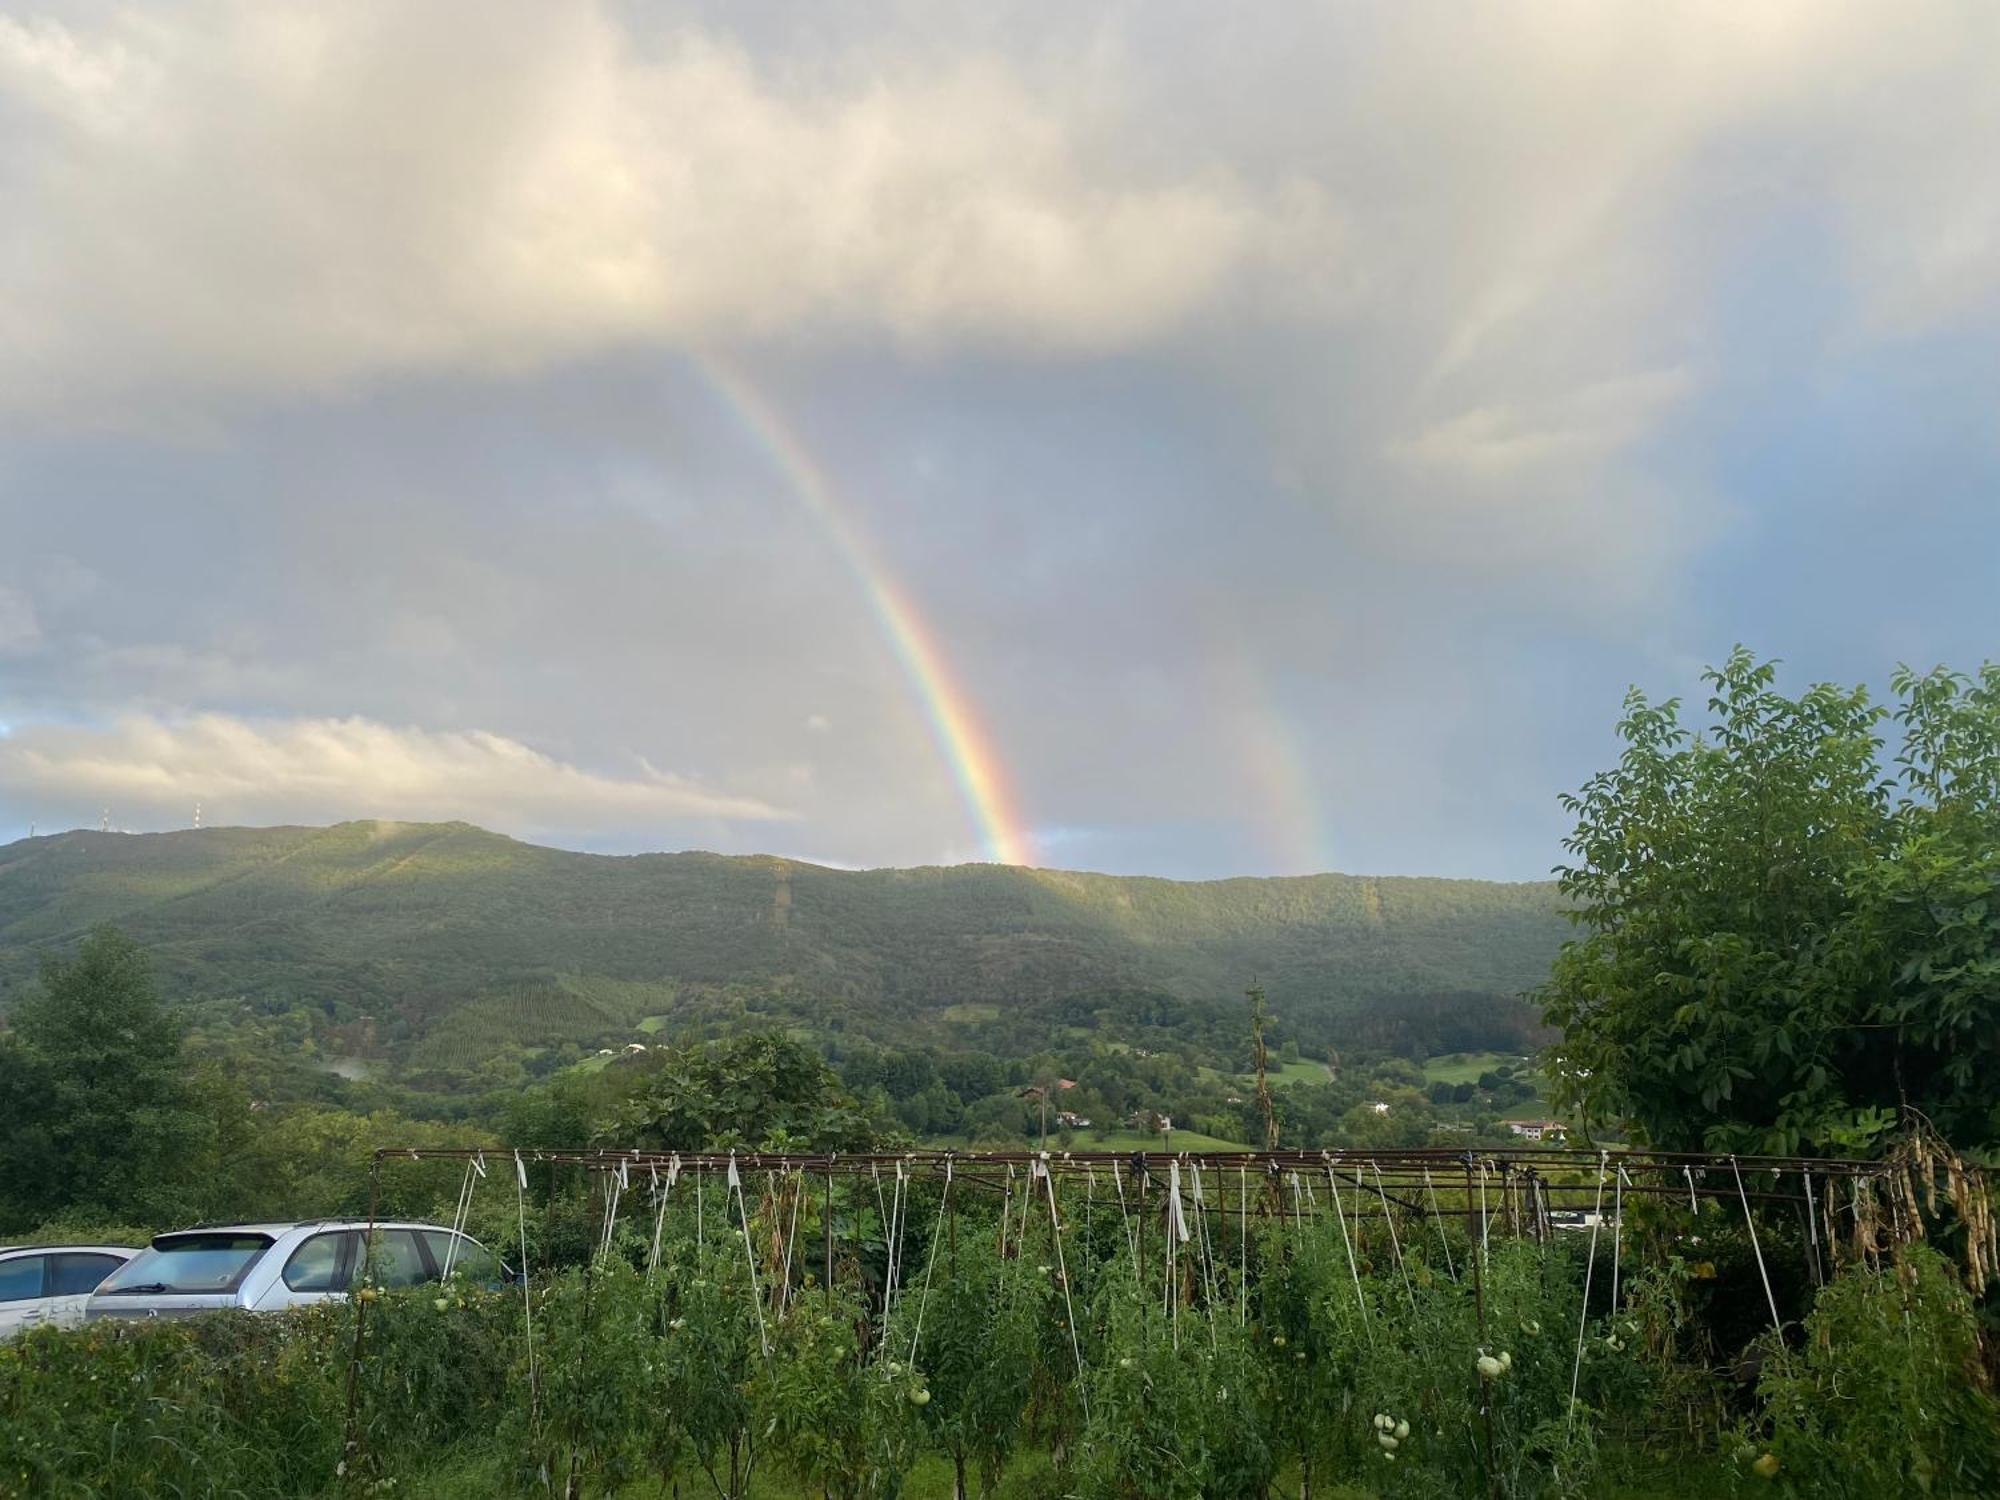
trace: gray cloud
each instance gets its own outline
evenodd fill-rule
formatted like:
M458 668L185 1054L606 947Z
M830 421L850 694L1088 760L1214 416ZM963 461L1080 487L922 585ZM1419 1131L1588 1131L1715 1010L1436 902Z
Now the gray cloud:
M7 333L14 403L87 402L172 388L325 388L400 369L531 367L639 339L683 340L780 333L881 333L920 345L963 338L1084 351L1121 346L1181 320L1250 268L1285 264L1323 248L1317 199L1305 183L1261 187L1227 171L1092 171L1084 102L997 59L970 55L917 65L890 55L864 74L832 67L772 79L727 35L688 25L645 45L593 8L483 3L398 6L195 5L175 18L120 12L93 25L0 20L0 79L19 140L0 183L16 212Z
M1601 758L1620 687L1633 677L1673 688L1738 635L1852 678L1883 670L1814 580L1883 612L1900 653L1978 649L1977 579L1954 591L1873 576L1914 473L1929 497L1903 530L1949 534L1955 567L2000 554L1989 498L2000 461L1976 417L2000 291L2000 118L1984 73L2000 14L1938 0L1881 17L1809 3L1611 11L1593 4L1265 11L1218 26L1208 6L886 8L780 1L749 7L81 6L0 23L0 720L13 726L0 828L96 813L57 761L116 767L138 816L182 820L204 747L257 818L381 812L313 758L334 723L393 765L440 767L394 790L394 807L621 848L699 843L877 864L978 854L978 836L867 595L760 443L692 373L683 349L728 349L814 456L975 704L1051 861L1194 875L1323 865L1532 876L1554 858L1554 795ZM1820 523L1800 477L1834 449L1852 534ZM153 762L177 766L157 802L140 793Z
M40 643L41 635L37 613L30 598L20 590L0 586L0 656L25 654Z

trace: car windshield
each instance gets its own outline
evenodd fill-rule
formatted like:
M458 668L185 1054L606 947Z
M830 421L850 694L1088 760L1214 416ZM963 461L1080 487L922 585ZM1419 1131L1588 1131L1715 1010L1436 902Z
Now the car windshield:
M98 1287L98 1295L187 1294L232 1292L250 1266L271 1243L269 1236L235 1233L178 1236L137 1255Z

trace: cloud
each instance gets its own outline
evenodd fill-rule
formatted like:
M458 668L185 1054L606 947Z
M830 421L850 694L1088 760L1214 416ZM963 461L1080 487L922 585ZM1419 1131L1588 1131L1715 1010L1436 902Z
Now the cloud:
M0 656L23 654L35 648L42 641L39 622L31 598L15 589L0 585Z
M1532 875L1555 857L1554 791L1588 775L1628 680L1665 685L1740 637L1798 660L1889 621L1910 657L1976 660L1995 521L1989 412L2000 305L2000 93L1988 84L2000 7L1913 0L1894 15L1803 0L1612 8L1587 0L1254 8L1219 32L1212 5L899 7L807 0L395 5L44 0L53 19L0 19L0 586L18 590L0 661L0 718L115 726L75 739L24 729L45 756L144 764L123 715L187 738L202 709L275 742L302 724L492 725L554 760L518 782L534 816L600 848L683 840L880 864L974 848L962 802L856 586L759 445L690 374L680 349L726 349L814 456L989 725L1029 820L1065 833L1064 859L1195 875L1316 863L1315 822L1350 866ZM620 746L690 773L677 789L799 814L780 827L606 793L546 790L647 784ZM63 781L24 808L14 761L0 815L95 818L104 798ZM214 753L162 791L161 818L253 816L199 789ZM469 751L465 812L519 830L492 758ZM339 775L255 816L351 811ZM1851 680L1878 664L1826 652L1814 672Z
M1535 404L1502 403L1472 408L1431 424L1411 437L1391 443L1391 454L1418 469L1479 480L1547 466L1599 460L1652 428L1663 411L1687 392L1690 382L1684 370L1656 371L1599 383Z
M394 370L447 368L499 373L625 344L827 333L927 346L965 341L1082 351L1123 347L1181 322L1250 270L1322 252L1322 202L1301 182L1252 183L1220 164L1151 169L1093 154L1086 80L1037 77L997 56L870 53L866 64L766 69L733 39L687 24L654 39L621 28L599 7L523 3L353 4L335 8L219 1L162 12L117 11L90 24L0 19L0 116L13 140L0 155L0 198L9 204L0 274L0 397L19 406L186 389L326 388Z
M1872 11L1802 2L1629 8L1565 3L1464 7L1415 0L1361 37L1324 35L1222 61L1214 90L1297 99L1322 61L1338 69L1298 169L1322 186L1341 216L1345 272L1366 289L1329 328L1246 337L1227 374L1266 421L1286 486L1321 508L1341 542L1459 589L1510 599L1536 587L1596 615L1658 614L1699 551L1727 531L1736 513L1699 480L1708 434L1728 416L1703 407L1725 369L1766 366L1774 383L1825 380L1824 348L1863 352L1881 337L1989 321L2000 311L2000 197L1985 166L2000 152L2000 105L1983 75L2000 39L2000 11L1943 0L1901 7L1892 26ZM1266 124L1239 134L1251 153Z
M180 720L134 715L102 728L25 723L0 739L0 792L47 809L110 806L121 823L163 817L179 822L199 800L209 822L320 821L360 817L420 821L456 818L514 831L623 832L679 828L693 822L781 820L789 815L755 798L731 796L643 764L638 775L619 777L579 768L496 733L398 728L359 718L260 721L219 714L203 714Z

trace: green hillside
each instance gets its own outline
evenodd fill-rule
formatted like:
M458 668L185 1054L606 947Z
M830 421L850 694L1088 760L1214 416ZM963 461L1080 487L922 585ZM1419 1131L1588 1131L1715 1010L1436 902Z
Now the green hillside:
M73 832L0 846L0 1006L34 971L36 949L66 947L97 922L117 923L151 950L170 994L303 1005L368 1028L375 1044L458 1062L503 1038L532 1046L714 1016L747 1006L875 1032L950 1015L993 1016L1096 991L1152 992L1194 1001L1234 999L1255 974L1280 1015L1327 1017L1397 994L1514 993L1540 980L1565 930L1551 885L1331 875L1193 883L978 865L849 873L775 858L688 853L617 857L541 848L463 824L347 823L328 828L213 829L138 836Z

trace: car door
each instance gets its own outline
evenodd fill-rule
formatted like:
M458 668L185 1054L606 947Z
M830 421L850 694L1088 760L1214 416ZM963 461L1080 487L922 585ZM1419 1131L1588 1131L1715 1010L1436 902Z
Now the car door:
M436 1279L436 1272L430 1264L415 1232L407 1228L384 1228L376 1231L372 1252L366 1259L367 1274L376 1286L385 1289L407 1288Z
M44 1310L44 1322L65 1327L81 1325L89 1296L103 1280L124 1263L123 1257L92 1251L66 1251L48 1255Z
M420 1231L420 1237L425 1243L435 1274L442 1276L447 1265L454 1281L484 1287L495 1287L502 1283L505 1274L493 1253L468 1236L444 1230L427 1228Z
M0 1261L0 1337L10 1336L43 1321L47 1255L17 1255Z
M353 1230L325 1230L307 1236L290 1250L276 1280L255 1304L259 1310L274 1310L311 1304L344 1295L351 1282L360 1238Z

